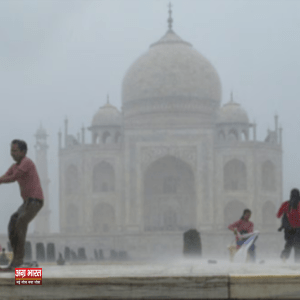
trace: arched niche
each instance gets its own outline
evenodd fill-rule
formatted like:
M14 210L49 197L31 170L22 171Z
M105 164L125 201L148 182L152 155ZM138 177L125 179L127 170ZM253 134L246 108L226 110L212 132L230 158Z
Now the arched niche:
M275 167L273 163L271 161L267 160L268 161L263 162L261 168L261 177L262 175L261 182L261 186L262 190L270 192L275 191L276 191L276 177Z
M92 135L92 140L93 144L97 144L98 142L98 135L95 131Z
M66 227L67 231L72 233L78 232L79 222L79 214L77 206L74 204L70 204L67 206L66 215Z
M224 190L229 191L233 191L246 190L247 188L247 174L246 165L241 161L237 159L232 159L226 163L223 169L223 176Z
M176 230L178 223L178 218L177 213L175 209L171 207L167 207L163 212L163 224L164 230Z
M241 137L242 141L248 141L248 132L246 130L242 130L241 135Z
M191 168L187 163L180 159L170 155L167 155L158 159L148 166L144 174L144 221L145 231L152 231L177 230L184 230L192 228L196 225L196 205L195 180L193 172Z
M111 143L112 139L112 137L109 131L105 131L102 135L102 142L103 144L107 144Z
M115 211L112 205L105 203L101 203L96 205L93 209L93 231L96 233L100 233L104 232L104 233L108 232L112 232L115 228L116 224L115 215Z
M94 166L93 173L93 192L96 193L100 193L113 192L115 189L115 173L113 168L111 164L107 162L103 161Z
M76 166L72 164L67 167L65 174L65 191L66 195L72 195L77 193L79 189L79 184L78 171Z
M228 135L228 140L231 141L238 141L238 134L237 130L232 128L232 129L229 130Z
M115 143L119 143L121 139L121 134L118 130L115 134Z
M218 137L219 141L225 141L225 134L223 130L220 130L218 133Z

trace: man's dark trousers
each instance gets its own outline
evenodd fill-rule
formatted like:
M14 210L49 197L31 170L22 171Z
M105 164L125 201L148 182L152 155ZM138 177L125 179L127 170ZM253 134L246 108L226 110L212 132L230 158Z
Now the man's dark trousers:
M43 206L43 200L36 199L32 198L27 198L23 203L18 209L11 217L8 227L8 234L9 238L13 251L13 259L11 264L17 266L22 265L25 252L25 243L28 225L30 222L37 214Z

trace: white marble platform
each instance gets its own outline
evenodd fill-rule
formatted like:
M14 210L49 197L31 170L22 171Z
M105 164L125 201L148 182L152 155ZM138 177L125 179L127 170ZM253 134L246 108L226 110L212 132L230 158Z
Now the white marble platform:
M172 260L160 262L107 262L58 266L49 264L39 264L43 269L43 286L15 286L13 273L0 273L0 299L109 299L275 299L300 299L300 264L296 265L291 262L284 264L278 261L252 264L238 264L220 260L215 264L209 264L207 260Z

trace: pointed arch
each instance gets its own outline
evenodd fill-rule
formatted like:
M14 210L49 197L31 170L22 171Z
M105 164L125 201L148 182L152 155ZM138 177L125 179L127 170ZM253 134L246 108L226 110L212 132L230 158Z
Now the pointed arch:
M93 191L94 193L105 192L113 192L115 189L115 173L113 168L111 164L107 162L103 161L94 166L93 171Z
M264 162L263 163L261 167L261 177L262 175L261 182L261 186L262 190L272 192L272 191L276 191L276 173L274 164L269 160L268 160Z
M225 134L223 130L220 130L218 133L218 139L221 141L225 141Z
M247 189L247 174L246 165L241 161L237 159L232 159L225 164L223 171L223 176L224 190L228 191L245 190Z
M79 184L78 171L76 166L72 164L67 167L65 175L65 191L66 195L72 195L78 192L79 188Z
M167 207L163 212L163 226L164 230L175 230L177 226L177 213L175 209L171 207Z
M115 135L115 143L119 143L121 139L121 134L118 130Z
M232 129L229 130L228 135L228 140L231 141L238 141L238 134L237 130L232 128Z
M166 194L176 194L177 190L178 178L178 176L174 175L170 175L163 178L163 193Z
M92 138L93 144L97 144L98 142L98 134L97 133L93 133Z
M112 138L110 133L109 131L105 131L102 135L102 142L103 144L107 144L111 143L111 138Z
M195 183L194 174L191 168L187 163L180 159L170 155L167 155L158 159L148 166L144 175L144 223L146 231L181 230L186 230L196 225L196 206Z
M244 129L241 133L241 139L244 141L248 141L248 132L245 130Z
M78 232L79 226L79 215L77 206L74 204L70 204L67 206L66 215L66 224L67 224L66 228L67 232Z
M112 205L105 203L100 203L95 206L93 210L93 231L96 233L106 232L110 232L114 230L115 228L116 223L115 216L115 211Z

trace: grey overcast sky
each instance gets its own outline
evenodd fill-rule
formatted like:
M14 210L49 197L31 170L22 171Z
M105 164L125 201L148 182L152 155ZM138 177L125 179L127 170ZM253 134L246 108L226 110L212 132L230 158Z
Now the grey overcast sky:
M1 142L0 173L4 173L12 163L8 147L13 138L25 139L29 145L28 157L35 159L34 145L35 141L34 135L41 121L49 135L48 142L50 147L48 156L50 184L51 231L59 231L58 204L58 130L62 129L65 116L69 119L69 132L76 135L82 125L89 127L93 116L106 101L106 95L110 94L110 102L120 109L122 80L129 66L167 31L168 0L86 0L82 1L70 0L53 1L1 0L0 5L0 60ZM283 128L283 162L284 198L288 198L290 189L295 186L300 188L300 120L299 116L300 84L300 1L234 0L172 0L173 10L173 29L183 39L189 42L212 63L218 72L222 85L222 105L229 100L230 91L233 90L235 101L239 102L247 112L251 121L256 120L258 140L264 140L268 128L273 129L275 112L279 114L279 122ZM5 233L10 216L22 202L17 183L0 185L0 232Z

